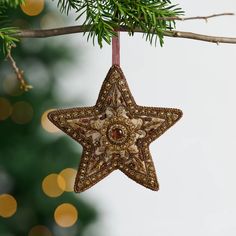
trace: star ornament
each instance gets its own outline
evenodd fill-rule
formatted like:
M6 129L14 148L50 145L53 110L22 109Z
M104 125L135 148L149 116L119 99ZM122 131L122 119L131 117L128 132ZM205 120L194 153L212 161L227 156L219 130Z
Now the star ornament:
M65 109L53 111L48 114L49 120L59 128L83 146L83 151L75 182L75 192L83 192L97 183L112 172L118 169L130 178L149 189L157 191L159 188L154 166L149 149L149 144L159 137L182 117L182 111L178 109L166 108L143 107L136 104L130 91L124 75L120 67L115 65L111 67L103 83L96 105L92 107L88 107Z

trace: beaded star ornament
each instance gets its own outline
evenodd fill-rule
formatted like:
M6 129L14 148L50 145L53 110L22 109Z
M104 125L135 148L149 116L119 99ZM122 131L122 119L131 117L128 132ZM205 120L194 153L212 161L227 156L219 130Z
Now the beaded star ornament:
M115 170L120 170L131 179L147 188L157 191L159 187L154 166L149 148L150 143L159 137L182 117L182 110L171 108L145 107L137 105L131 93L124 75L119 65L119 37L113 38L113 64L108 73L104 81L98 98L94 107L82 107L67 109L62 109L53 111L48 114L49 120L69 136L82 145L83 150L75 182L75 192L83 192L97 183Z

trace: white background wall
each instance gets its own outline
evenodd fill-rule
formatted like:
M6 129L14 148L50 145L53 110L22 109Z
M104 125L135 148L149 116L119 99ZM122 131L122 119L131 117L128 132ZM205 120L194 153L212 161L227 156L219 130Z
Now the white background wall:
M142 236L146 235L151 236L157 235L162 236L236 236L236 230L236 136L236 91L235 65L236 45L217 45L198 41L179 39L166 38L164 48L151 46L139 35L130 38L124 33L121 37L121 64L135 99L139 105L182 108L184 115L183 119L150 146L160 183L160 192L153 192L138 185L118 171L114 173L86 192L81 196L95 202L101 213L100 221L87 232L87 236ZM98 46L92 47L92 42L86 44L86 39L79 35L73 35L73 44L83 46L84 50L81 61L83 66L75 70L71 76L61 74L66 80L61 79L60 87L63 88L64 94L69 93L66 97L75 99L80 103L82 97L85 106L94 105L96 101L102 82L111 64L111 48L106 45L101 51ZM207 24L203 21L180 22L176 27L180 30L191 31L213 35L232 36L236 37L236 16L211 19ZM206 15L214 13L229 12L236 12L236 0L200 0L196 1L178 0L179 5L186 11L186 16Z

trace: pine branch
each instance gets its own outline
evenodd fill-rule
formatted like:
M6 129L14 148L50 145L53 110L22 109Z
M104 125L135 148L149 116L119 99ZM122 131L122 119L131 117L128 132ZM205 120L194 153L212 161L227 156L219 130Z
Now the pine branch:
M80 26L75 26L69 27L59 28L44 30L23 30L19 32L19 33L15 35L16 37L25 38L43 38L57 36L70 34L79 33L89 32L91 26L84 26L78 25ZM176 31L164 31L164 36L178 38L182 38L195 40L204 41L212 43L216 43L218 44L223 43L232 44L236 44L236 38L230 37L225 37L213 36L198 34L190 32ZM142 33L146 33L141 29L136 28L134 32ZM125 27L121 27L117 30L124 32L128 31Z
M92 38L94 42L96 37L101 48L104 41L110 44L111 42L111 38L115 35L114 31L121 26L126 27L127 31L131 36L134 32L134 29L138 27L146 32L146 39L152 43L155 35L155 42L159 39L161 45L163 45L163 31L174 29L176 23L170 18L181 16L184 12L177 5L173 5L170 0L146 0L132 1L102 0L58 0L58 6L62 12L66 12L68 14L73 8L78 15L76 19L77 20L85 16L85 19L82 25L90 25L91 27L88 34L88 38Z
M79 26L75 26L59 28L40 30L22 30L15 34L14 37L25 38L41 38L50 37L69 34L90 32L90 31L92 27L91 25L77 25ZM163 36L178 38L182 38L196 40L204 41L218 44L221 43L236 44L236 38L228 37L222 37L205 35L188 32L169 30L167 30L163 32ZM202 20L200 19L208 20L209 18L213 18L223 16L230 16L235 14L233 13L222 13L220 14L215 14L207 16L188 17L182 18L178 17L177 19L175 16L175 20L179 20L183 21L188 20ZM117 30L124 32L129 32L129 28L122 26L120 26ZM142 29L137 27L132 31L135 32L144 33L146 32ZM162 18L163 20L166 18Z
M162 23L167 21L170 26L159 29L158 26L152 27L152 25L146 26L137 24L129 25L121 23L117 25L115 24L111 26L106 25L104 26L109 28L108 32L107 30L101 27L98 30L97 25L102 23L96 22L96 25L92 24L86 24L75 26L59 28L48 29L42 30L19 30L15 28L11 27L0 28L0 38L3 42L3 49L7 55L6 57L11 65L20 83L20 87L25 91L27 91L33 87L28 85L23 76L23 72L17 65L14 59L11 54L12 47L15 47L15 43L19 41L19 38L43 38L76 33L84 33L88 32L90 37L95 38L97 35L100 46L102 41L103 37L106 37L106 41L110 44L110 37L116 34L115 31L127 32L132 36L134 32L143 33L147 35L146 39L150 40L152 42L153 37L156 33L156 37L160 39L161 44L163 44L163 38L164 36L168 37L181 38L204 41L218 44L221 43L236 44L236 38L225 37L221 37L198 34L190 32L177 31L172 29L171 23L176 21L199 20L203 20L207 21L208 19L223 16L228 16L235 15L232 13L223 13L219 14L215 14L207 16L186 17L172 16L157 16L154 20ZM90 23L94 21L85 21ZM142 15L141 18L136 20L142 20ZM1 7L0 9L0 16L1 14ZM104 35L98 35L104 33Z

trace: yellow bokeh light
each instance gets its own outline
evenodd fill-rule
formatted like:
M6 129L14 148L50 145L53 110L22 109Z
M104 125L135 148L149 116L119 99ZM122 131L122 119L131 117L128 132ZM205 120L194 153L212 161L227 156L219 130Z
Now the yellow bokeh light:
M0 216L6 218L8 218L14 215L17 209L17 203L14 197L8 194L1 194L0 197Z
M11 114L12 110L12 108L10 102L6 99L4 98L0 98L0 121L3 120L7 119Z
M55 174L51 174L44 178L42 185L43 192L48 196L51 197L57 197L61 195L64 191L66 186L64 178L59 175Z
M28 236L52 236L52 234L49 229L45 226L41 225L37 225L33 227L29 232Z
M27 102L22 101L14 104L12 113L11 117L14 122L18 124L25 124L31 121L31 120L33 116L33 110L31 105Z
M59 175L63 177L65 181L66 185L65 186L65 191L69 192L73 191L74 187L74 184L77 172L75 169L71 168L67 168L62 171L61 171Z
M76 208L71 204L67 203L64 203L57 207L54 213L54 218L57 224L62 227L69 227L73 226L76 222L78 218L78 212Z
M31 16L35 16L40 14L43 10L44 9L45 1L43 0L25 0L25 1L21 6L22 11L27 15Z
M53 123L48 120L47 115L50 111L54 111L53 110L52 108L51 110L45 111L42 116L41 119L41 124L44 129L48 132L53 133L59 132L60 131Z

